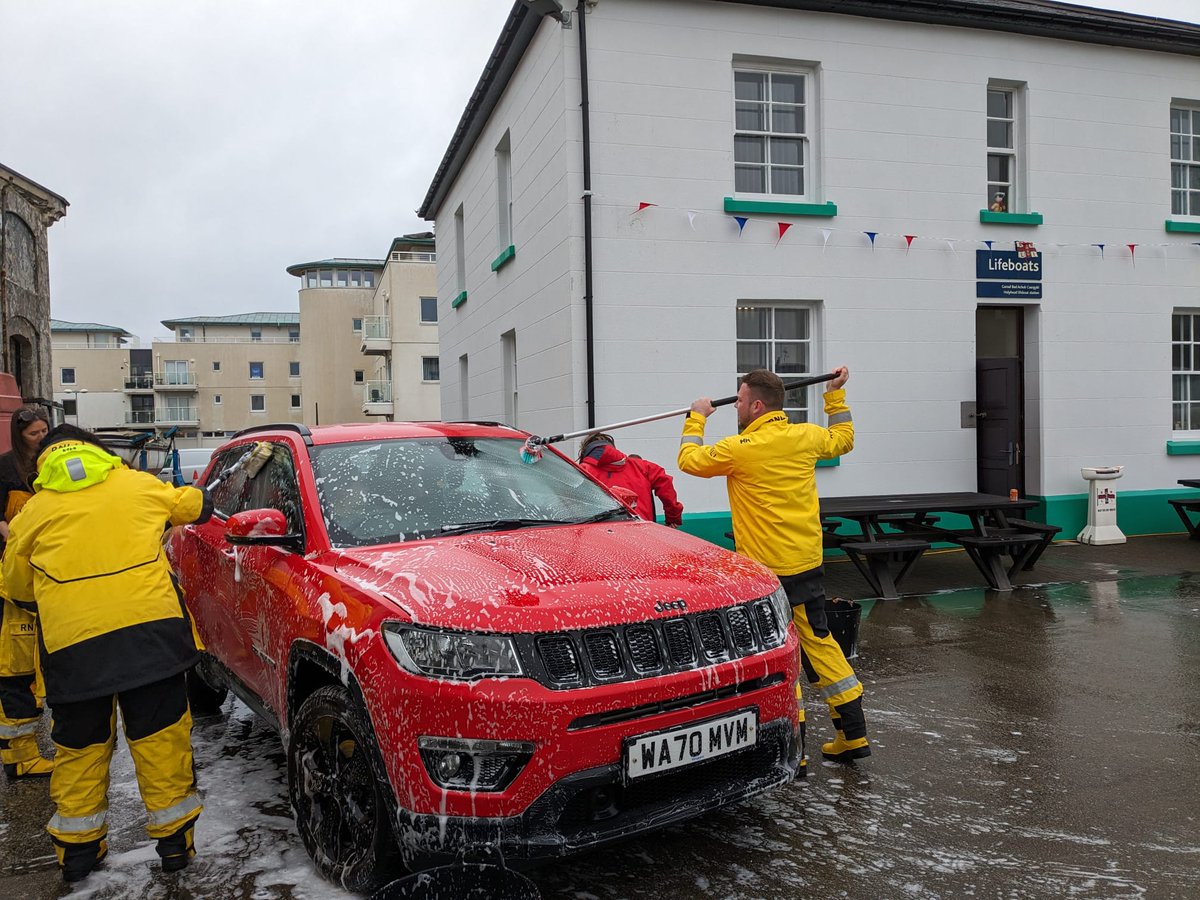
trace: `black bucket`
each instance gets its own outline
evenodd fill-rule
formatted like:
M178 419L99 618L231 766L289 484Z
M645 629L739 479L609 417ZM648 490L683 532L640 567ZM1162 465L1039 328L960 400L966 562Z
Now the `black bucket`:
M846 658L851 659L856 657L862 608L856 601L837 598L826 598L826 614L829 631L841 648Z
M391 882L372 894L370 900L492 900L499 897L508 900L540 900L541 896L535 884L523 875L498 865L467 863L437 867Z

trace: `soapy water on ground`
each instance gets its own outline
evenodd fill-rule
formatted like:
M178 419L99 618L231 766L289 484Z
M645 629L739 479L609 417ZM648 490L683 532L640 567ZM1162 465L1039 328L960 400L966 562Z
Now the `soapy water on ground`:
M1152 578L1019 589L1010 595L964 590L873 605L864 620L857 670L867 687L866 706L875 755L853 767L821 762L818 745L832 736L827 715L812 691L807 696L810 774L806 780L693 821L529 872L544 897L605 900L620 898L987 897L1153 898L1200 896L1200 588L1186 578ZM205 809L195 834L199 855L183 874L166 877L143 830L144 818L124 741L119 739L110 792L110 855L105 867L74 888L62 886L43 827L52 812L44 780L0 787L0 896L36 899L57 897L251 900L353 897L317 876L297 835L287 798L285 758L278 737L238 701L228 700L219 716L197 720L194 744Z

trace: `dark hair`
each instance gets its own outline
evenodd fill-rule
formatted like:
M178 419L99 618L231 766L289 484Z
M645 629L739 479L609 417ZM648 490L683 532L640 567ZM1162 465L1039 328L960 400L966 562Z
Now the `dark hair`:
M23 438L23 431L38 420L49 424L48 417L44 411L33 407L25 406L14 411L10 420L10 433L11 447L17 472L23 482L31 482L36 472L36 459L39 452L30 450Z
M41 442L41 450L43 451L55 443L66 441L79 441L89 443L111 454L114 453L99 436L92 432L69 423L62 423L51 430Z
M785 392L782 380L775 374L765 369L756 369L744 375L740 383L747 386L752 399L760 400L767 410L779 410L783 408Z

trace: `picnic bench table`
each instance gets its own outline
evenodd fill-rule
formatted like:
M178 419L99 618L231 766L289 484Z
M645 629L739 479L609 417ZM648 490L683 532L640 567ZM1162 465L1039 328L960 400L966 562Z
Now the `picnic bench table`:
M1018 518L1010 514L1037 507L1037 501L982 493L956 492L940 493L878 495L820 498L820 507L826 546L841 548L880 597L891 599L898 596L898 583L935 540L961 545L994 590L1012 590L1012 578L1021 568L1030 568L1061 528ZM939 524L941 513L965 515L970 524L970 528L947 528ZM858 523L860 534L840 533L840 519Z
M1188 511L1200 512L1200 498L1186 498L1182 499L1168 499L1169 504L1173 507L1183 523L1191 540L1200 540L1200 531L1198 531L1198 522L1194 520L1188 515ZM1178 484L1187 487L1200 489L1200 479L1179 479Z

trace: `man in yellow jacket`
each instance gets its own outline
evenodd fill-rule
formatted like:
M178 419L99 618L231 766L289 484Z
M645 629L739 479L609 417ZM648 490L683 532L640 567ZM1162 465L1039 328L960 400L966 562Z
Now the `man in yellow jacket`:
M162 548L164 526L206 521L212 506L202 489L166 485L150 474L131 470L92 433L64 423L51 431L44 442L33 496L12 524L2 570L10 597L36 606L39 647L48 703L54 708L51 735L57 751L49 789L57 810L48 826L66 882L82 880L107 853L107 793L115 733L116 704L120 704L125 733L148 816L148 834L157 840L164 871L182 870L193 854L193 828L202 807L196 789L184 673L199 657L191 624Z
M823 757L844 763L871 755L861 701L863 688L828 628L823 583L823 541L815 474L816 461L839 456L853 449L854 431L843 388L849 377L848 368L839 367L824 396L829 428L807 423L792 425L783 409L785 391L780 377L762 368L742 377L736 400L739 434L725 438L712 445L704 445L705 423L715 409L708 398L696 399L684 424L678 464L682 471L702 477L726 476L736 550L772 568L790 598L801 647L801 661L809 681L815 683L829 706L838 737L822 746ZM804 718L802 705L798 713L803 741Z

